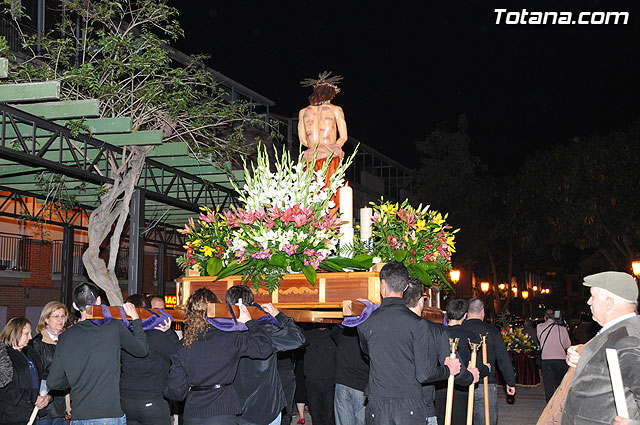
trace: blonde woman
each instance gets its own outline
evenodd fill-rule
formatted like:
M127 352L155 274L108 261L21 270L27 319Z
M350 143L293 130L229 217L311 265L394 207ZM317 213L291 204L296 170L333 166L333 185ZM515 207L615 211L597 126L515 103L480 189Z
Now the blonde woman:
M164 391L165 397L175 400L186 400L184 411L184 425L237 425L237 415L243 411L237 393L231 385L235 376L240 356L248 356L254 358L267 358L273 351L270 334L253 320L245 306L240 306L240 315L237 320L247 325L248 332L233 331L227 332L217 329L207 321L207 307L209 303L220 302L210 289L200 288L191 295L187 302L187 314L184 337L171 357L172 362Z
M34 364L41 380L46 380L48 376L49 368L52 362L58 338L63 330L69 314L66 305L56 301L51 301L43 307L36 329L37 335L33 338L32 343L28 351L28 356ZM65 392L52 390L49 394L53 397L53 400L46 408L39 411L36 425L62 425L65 414Z
M0 343L4 344L13 367L13 378L6 386L0 389L0 425L26 424L35 404L41 409L45 407L49 400L48 396L42 397L38 395L39 383L37 372L33 364L22 351L31 339L31 322L25 318L12 318L0 333Z

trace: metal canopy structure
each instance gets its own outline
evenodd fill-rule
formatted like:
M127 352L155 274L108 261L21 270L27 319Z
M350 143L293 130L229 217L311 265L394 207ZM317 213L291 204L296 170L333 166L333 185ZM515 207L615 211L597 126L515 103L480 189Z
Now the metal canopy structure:
M124 148L84 134L75 134L68 128L4 104L0 104L0 185L43 199L47 198L46 186L35 177L44 172L49 172L64 175L69 195L75 198L83 209L91 210L99 205L98 194L102 185L111 183L109 158L119 158ZM147 201L145 205L145 221L160 221L165 225L181 227L188 217L198 213L201 205L224 208L235 203L235 192L229 183L223 183L229 175L188 155L187 146L181 143L158 146L152 150L147 158L137 187L142 190ZM123 145L130 144L133 138L121 141Z
M27 219L62 227L61 284L61 301L69 303L73 283L74 245L75 229L87 229L89 215L100 203L99 195L112 184L111 167L119 163L129 145L146 145L152 148L147 156L130 205L130 215L124 235L129 235L128 294L137 293L142 289L145 241L155 243L158 251L157 272L158 293L164 294L165 267L167 248L182 249L183 237L175 230L200 212L200 206L224 209L236 203L236 193L229 181L230 176L241 181L244 172L232 171L229 164L218 167L194 157L185 143L162 144L162 131L132 131L132 119L127 117L99 118L99 100L60 101L60 83L56 81L0 85L0 215L18 220ZM5 58L0 58L0 78L6 78L9 63ZM62 205L57 191L64 193Z

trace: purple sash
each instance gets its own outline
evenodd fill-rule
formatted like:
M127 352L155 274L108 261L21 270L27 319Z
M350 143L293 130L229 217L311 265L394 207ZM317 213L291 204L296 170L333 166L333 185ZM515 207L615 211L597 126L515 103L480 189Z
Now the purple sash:
M144 309L151 313L150 317L142 321L142 326L143 330L151 330L167 321L165 320L173 321L172 317L162 309L159 310L163 313L159 314L150 309L146 308ZM103 319L90 319L91 322L99 326L106 325L114 319L106 305L100 305L103 313ZM129 329L133 329L133 327L127 319L123 306L118 306L121 314L123 324Z
M211 325L220 330L225 332L238 331L244 331L248 330L247 326L243 323L237 321L233 310L231 304L227 303L232 318L207 318L207 320ZM270 323L279 326L280 324L276 318L267 313L266 315L257 319L258 325L264 325ZM266 313L261 307L260 305L254 302L251 306L257 308Z
M358 299L356 300L362 302L365 306L364 310L362 311L361 315L352 317L347 317L343 319L342 325L348 327L355 327L361 324L368 319L368 318L376 309L380 307L380 304L375 304L371 302L367 299Z

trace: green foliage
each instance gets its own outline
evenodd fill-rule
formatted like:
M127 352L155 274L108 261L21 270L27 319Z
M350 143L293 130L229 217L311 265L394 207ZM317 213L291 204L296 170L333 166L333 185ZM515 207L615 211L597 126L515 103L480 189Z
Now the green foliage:
M6 37L2 36L0 36L0 57L7 57L9 53L9 45L6 39Z
M368 271L373 265L373 255L361 254L353 257L354 258L349 258L337 256L331 256L321 262L320 267L325 270L333 272L340 272L357 270L358 271Z
M230 100L224 90L218 86L204 65L205 56L194 57L186 66L176 66L171 57L168 45L184 35L177 19L178 11L167 4L167 0L93 0L70 0L64 2L65 11L54 32L44 35L40 42L40 55L36 53L37 38L21 32L20 23L24 21L23 8L13 0L5 0L5 14L10 17L22 39L23 48L27 53L26 61L12 64L9 81L14 82L27 82L49 80L60 80L62 98L75 100L96 98L100 100L102 117L131 116L134 130L162 130L165 142L187 142L195 154L210 162L224 162L240 154L247 154L253 150L253 145L245 140L243 129L255 121L247 104Z
M462 115L458 118L457 127L454 131L448 130L446 124L440 125L423 140L416 142L416 147L420 153L421 166L417 174L415 192L419 199L437 209L449 212L448 221L463 230L456 237L457 246L456 263L458 267L462 266L471 267L480 259L485 257L487 244L497 237L496 232L497 228L495 220L494 201L499 195L498 187L486 172L486 168L477 157L471 155L470 148L472 141L467 129L468 125L466 117Z
M585 140L574 139L570 144L539 152L528 160L518 175L510 183L505 203L509 212L507 224L523 247L551 250L557 259L564 251L564 247L573 247L587 251L597 250L605 255L613 267L621 269L628 267L627 261L640 241L640 215L636 203L640 193L640 178L638 172L638 159L640 155L640 128L636 127L624 132L615 132L602 136L592 136Z

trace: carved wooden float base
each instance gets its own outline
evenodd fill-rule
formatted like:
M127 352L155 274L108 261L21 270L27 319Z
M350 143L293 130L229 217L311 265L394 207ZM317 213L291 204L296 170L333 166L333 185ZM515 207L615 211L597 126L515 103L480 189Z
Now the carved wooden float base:
M381 303L380 293L379 272L351 272L349 273L317 273L316 285L311 285L303 274L284 274L281 286L270 295L266 289L260 288L257 292L252 288L256 302L260 304L271 303L298 322L322 322L337 323L342 321L345 316L358 316L364 306L354 301L358 299L367 299L374 303ZM215 277L207 276L186 276L176 279L177 305L184 305L189 296L196 290L203 287L210 289L224 302L226 289L241 283L242 276L234 275L214 282ZM426 305L422 316L435 322L442 322L443 315L439 305L439 292L434 289L427 289L430 299L430 305Z

